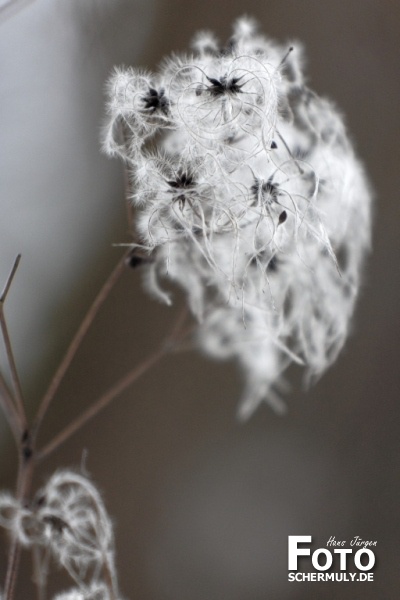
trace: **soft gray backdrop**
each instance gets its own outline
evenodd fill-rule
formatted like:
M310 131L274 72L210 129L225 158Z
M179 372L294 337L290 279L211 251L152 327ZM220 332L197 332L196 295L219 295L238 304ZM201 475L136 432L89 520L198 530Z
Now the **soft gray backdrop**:
M297 38L306 44L310 84L317 92L333 98L344 113L376 192L376 214L373 254L369 262L351 339L335 367L308 393L302 392L299 372L290 371L289 416L280 419L264 406L243 426L234 420L241 382L234 366L213 363L195 354L169 357L47 461L37 479L37 485L58 466L79 466L82 460L103 491L108 509L115 521L119 570L123 594L131 600L245 600L326 598L343 600L397 598L399 518L399 278L398 273L400 85L399 66L400 5L394 0L274 0L220 1L168 0L94 1L38 0L14 4L18 10L0 12L1 126L0 275L3 281L16 253L23 252L22 264L10 295L9 318L25 390L32 412L85 309L121 252L111 244L127 240L121 166L100 156L98 141L103 112L103 84L113 64L153 66L169 51L185 49L197 28L212 28L222 39L229 35L231 22L245 11L259 20L264 32L281 40ZM166 309L149 300L141 290L138 272L127 273L101 314L77 358L46 421L42 436L43 442L155 346L178 308ZM348 540L355 536L378 541L374 584L304 584L287 582L287 535L312 534L318 548L332 535ZM1 488L14 486L14 449L5 430L1 442ZM33 598L29 582L29 561L27 556L17 598ZM7 545L1 536L0 575L3 580ZM52 579L52 589L69 586L68 581Z

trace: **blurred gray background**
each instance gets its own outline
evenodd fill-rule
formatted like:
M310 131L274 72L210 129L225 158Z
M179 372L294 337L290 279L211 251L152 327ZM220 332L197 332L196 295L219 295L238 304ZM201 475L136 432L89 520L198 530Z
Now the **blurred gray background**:
M229 35L231 22L244 12L257 18L265 33L280 40L301 39L307 50L310 86L319 93L333 98L344 113L359 153L367 167L376 195L374 242L350 340L335 366L308 393L302 391L299 371L289 371L292 390L287 396L288 416L279 418L265 405L243 426L234 419L242 381L233 365L214 363L195 353L168 357L42 465L35 482L37 488L57 466L79 467L84 455L86 467L103 491L108 510L115 521L120 584L127 599L153 600L378 599L397 599L399 579L399 342L399 294L400 86L399 67L400 3L394 0L290 0L204 1L184 0L79 1L37 0L0 6L1 135L0 176L0 281L4 281L16 254L22 252L22 262L10 294L7 314L31 415L89 303L122 252L112 244L127 241L121 165L100 155L99 135L104 113L104 82L114 64L154 67L169 52L184 50L198 28L212 28L222 40ZM178 293L172 310L159 306L142 292L139 272L127 272L104 308L76 358L44 424L40 442L44 443L156 345L182 303ZM332 535L349 541L355 535L378 542L374 583L287 583L287 535L313 535L317 549ZM16 462L13 442L1 424L1 488L13 488ZM32 598L29 555L25 557L17 598ZM0 537L0 576L3 581L6 559L6 538ZM50 589L68 588L68 580L53 575Z

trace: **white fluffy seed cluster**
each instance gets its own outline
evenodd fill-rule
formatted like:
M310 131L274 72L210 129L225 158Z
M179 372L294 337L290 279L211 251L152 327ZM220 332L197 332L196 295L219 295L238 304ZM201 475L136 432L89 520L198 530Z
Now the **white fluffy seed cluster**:
M56 596L55 600L117 600L117 582L114 558L114 542L112 525L98 491L88 478L74 472L65 470L55 473L28 506L23 505L7 492L0 495L0 525L10 531L24 547L30 548L35 547L38 551L39 571L44 577L48 569L48 559L49 553L56 562L66 570L76 583L77 587L65 593Z
M305 83L302 66L303 56L299 43L289 48L258 34L256 24L244 17L236 22L231 39L224 48L210 32L197 34L191 54L166 59L157 75L138 69L116 69L108 84L108 123L104 135L104 147L108 154L122 157L129 167L134 189L132 201L136 208L139 246L148 253L144 272L148 290L169 304L169 294L162 289L162 278L176 282L186 291L190 307L199 322L198 337L200 347L215 358L237 358L247 379L240 414L247 417L264 398L278 409L282 407L277 391L282 383L281 374L292 361L305 366L309 378L316 378L335 360L346 338L359 286L363 258L370 244L370 192L366 177L350 143L342 119L331 102L317 96Z
M57 595L53 600L112 600L112 597L108 588L103 584L95 583L87 587L75 588L63 593Z

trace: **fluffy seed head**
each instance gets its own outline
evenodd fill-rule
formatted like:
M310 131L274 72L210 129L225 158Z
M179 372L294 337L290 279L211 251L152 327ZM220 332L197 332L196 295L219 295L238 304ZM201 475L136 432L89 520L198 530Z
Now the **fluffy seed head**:
M114 543L112 526L97 488L88 478L68 470L55 473L27 507L8 494L1 494L0 499L0 525L10 530L24 547L35 547L48 550L56 561L68 572L78 585L79 589L67 593L66 598L85 600L107 600L112 597L108 592L109 588L103 585L100 580L106 574L115 591L117 586L114 559Z
M244 17L235 23L232 37L224 47L208 31L197 35L193 43L194 53L167 59L155 77L133 69L116 71L109 85L109 121L104 144L109 154L115 154L117 127L123 128L125 141L117 149L129 165L135 185L132 201L137 207L137 228L143 248L154 258L146 273L146 287L162 300L170 302L169 296L162 288L162 279L175 281L186 291L190 308L199 321L197 340L201 348L215 358L236 358L244 371L246 385L240 415L248 416L263 398L278 408L282 372L292 361L304 366L309 378L316 378L335 360L347 336L359 287L362 262L370 243L370 191L363 169L348 138L342 118L332 103L316 95L305 83L301 45L283 46L257 33L256 23ZM146 87L153 90L144 101Z

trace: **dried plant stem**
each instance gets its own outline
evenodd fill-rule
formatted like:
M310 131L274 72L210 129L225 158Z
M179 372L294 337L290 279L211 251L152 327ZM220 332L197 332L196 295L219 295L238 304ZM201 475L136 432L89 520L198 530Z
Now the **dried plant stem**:
M4 312L4 305L22 255L17 255L0 297L0 327L6 351L9 368L14 390L14 397L11 393L1 373L0 376L0 402L15 438L19 452L19 459L16 497L21 502L29 493L34 469L33 452L30 446L29 436L24 434L27 430L27 421L20 382ZM15 534L12 539L8 560L4 596L5 600L13 600L15 584L19 563L21 547Z
M40 461L47 457L85 424L94 417L159 361L164 356L173 349L175 340L181 341L180 332L185 322L188 312L185 307L179 314L174 324L171 332L157 350L155 351L120 379L86 410L74 420L64 429L51 440L43 449L38 451L36 455L36 460Z
M85 411L49 442L40 452L36 453L35 444L40 425L79 347L95 317L111 291L125 269L128 251L118 263L105 283L89 309L58 368L40 405L32 427L28 426L16 365L3 309L4 303L19 262L20 256L15 262L0 299L0 322L8 359L9 367L15 391L15 401L1 373L0 374L0 405L3 409L16 439L19 455L19 460L16 495L17 500L22 504L28 500L31 488L35 465L48 456L75 432L96 415L169 352L174 351L183 340L189 330L184 328L188 312L186 308L179 313L170 333L156 351L121 378ZM4 591L4 600L13 600L20 560L21 548L18 538L14 534L10 546ZM110 578L110 594L115 596L116 592ZM38 585L38 593L40 598L44 593L43 585Z
M22 392L17 372L16 365L10 339L9 333L4 314L3 305L4 304L0 303L0 326L5 346L12 380L14 389L14 393L15 403L19 418L21 428L25 430L27 423L25 411L23 403Z
M183 327L188 317L189 313L187 306L184 306L178 315L171 329L170 333L164 342L164 346L168 345L169 342L173 344L177 341L181 341L179 340L187 334Z
M33 436L36 437L38 430L45 415L65 374L69 367L80 345L98 312L101 307L107 298L110 292L119 279L125 269L127 252L120 260L103 286L88 311L72 341L51 382L48 389L43 398L34 421L32 432Z
M33 449L26 445L24 445L20 454L17 482L17 500L22 503L29 495L32 482L35 463L33 459ZM20 561L21 547L19 540L14 533L8 557L8 561L5 584L4 595L4 600L13 600L17 575Z
M4 304L20 260L20 255L15 261L0 298L0 326L6 350L10 372L15 392L15 401L2 375L0 373L0 404L10 425L18 446L19 458L16 498L22 503L29 495L36 461L34 455L34 447L37 434L43 419L56 393L61 382L89 328L101 307L124 270L126 262L126 253L118 263L98 294L88 311L57 370L40 405L32 428L29 430L23 401L21 388L4 313ZM4 595L5 600L13 600L20 558L21 546L15 535L12 539L8 559Z
M38 451L36 459L43 460L56 449L87 422L97 415L103 409L156 363L157 363L166 352L166 348L161 348L155 352L120 379L84 412L80 415L50 441L43 449Z
M18 447L20 441L23 429L22 423L19 415L17 411L10 391L4 379L2 374L0 372L0 405L5 415L7 421L13 434L13 435Z
M5 301L12 283L13 279L15 275L21 259L21 254L19 254L16 258L10 272L0 297L0 304L4 304Z
M22 431L27 427L27 422L23 399L22 391L20 381L18 375L16 364L4 311L4 305L13 280L17 270L22 255L18 255L15 260L0 297L0 326L5 347L10 372L14 390L14 402L11 397L11 403L15 404L18 415L20 430ZM1 387L3 392L7 389L2 383ZM10 395L6 395L10 400Z

